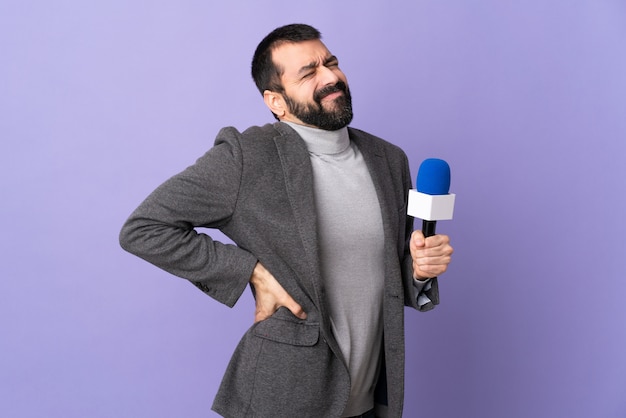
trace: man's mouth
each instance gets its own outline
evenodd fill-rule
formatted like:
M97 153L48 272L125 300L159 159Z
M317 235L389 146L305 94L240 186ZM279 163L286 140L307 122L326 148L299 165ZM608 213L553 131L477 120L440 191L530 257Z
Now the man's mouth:
M328 86L322 89L316 93L315 100L319 103L324 100L333 100L344 94L344 84L340 82L333 86Z
M343 91L339 90L339 91L332 92L325 95L321 98L322 101L327 100L333 100L342 95L343 95Z

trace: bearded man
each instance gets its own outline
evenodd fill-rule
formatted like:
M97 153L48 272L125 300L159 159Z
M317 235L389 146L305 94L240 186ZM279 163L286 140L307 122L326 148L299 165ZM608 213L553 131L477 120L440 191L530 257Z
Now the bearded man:
M255 297L255 321L236 348L212 407L224 417L402 417L404 390L404 305L426 312L439 303L437 277L446 271L453 250L445 234L425 238L420 231L413 231L413 219L406 215L407 194L411 184L407 157L399 147L349 126L353 115L349 85L337 59L322 42L320 32L309 25L295 24L274 29L257 47L252 62L252 77L277 122L239 132L231 127L220 130L213 147L193 165L166 181L145 199L124 224L120 236L121 247L177 276L187 279L212 298L232 307L249 284ZM198 227L219 229L235 243L226 245L194 230Z

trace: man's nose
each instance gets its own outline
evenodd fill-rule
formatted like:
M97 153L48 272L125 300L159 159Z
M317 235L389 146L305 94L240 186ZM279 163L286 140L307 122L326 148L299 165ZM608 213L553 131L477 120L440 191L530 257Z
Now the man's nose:
M323 86L336 84L339 80L339 77L337 73L331 69L324 66L322 66L319 71L320 71L320 82Z

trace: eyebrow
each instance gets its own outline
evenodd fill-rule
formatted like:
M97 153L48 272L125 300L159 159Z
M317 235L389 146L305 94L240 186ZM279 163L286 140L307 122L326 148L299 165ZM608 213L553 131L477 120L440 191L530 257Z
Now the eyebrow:
M307 72L317 67L319 62L315 61L314 61L300 68L298 72L298 75L302 75ZM335 55L331 55L324 60L323 65L327 65L329 63L334 61L338 61L337 57Z

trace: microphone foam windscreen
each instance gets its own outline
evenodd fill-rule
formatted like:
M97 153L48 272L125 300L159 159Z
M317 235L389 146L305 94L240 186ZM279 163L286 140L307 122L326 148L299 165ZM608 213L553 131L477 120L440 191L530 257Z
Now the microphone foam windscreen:
M450 168L447 162L443 160L434 158L430 158L423 161L419 168L419 169L416 181L416 188L418 192L431 195L444 195L449 193L450 183Z

